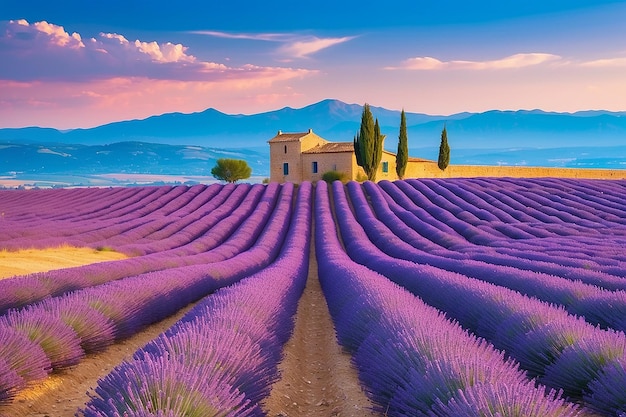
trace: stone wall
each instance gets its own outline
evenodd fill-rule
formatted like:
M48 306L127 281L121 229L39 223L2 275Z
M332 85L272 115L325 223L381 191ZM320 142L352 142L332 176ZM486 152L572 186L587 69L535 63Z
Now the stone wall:
M441 171L438 167L436 162L414 162L407 167L406 178L440 178L469 177L511 177L526 178L549 177L573 178L588 179L626 179L626 170L594 169L543 167L500 166L449 165L445 171Z

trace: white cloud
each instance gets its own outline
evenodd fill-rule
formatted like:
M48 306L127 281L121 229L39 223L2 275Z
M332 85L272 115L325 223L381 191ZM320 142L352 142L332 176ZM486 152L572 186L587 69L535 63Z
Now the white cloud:
M272 41L279 42L288 40L291 35L281 34L274 34L270 33L262 34L254 34L240 33L236 34L217 31L191 31L191 33L210 36L229 39L242 39L249 40Z
M588 67L602 68L621 67L626 67L626 57L619 57L615 58L610 58L594 60L581 63L581 66Z
M51 24L45 21L33 23L34 27L40 32L49 36L50 41L58 45L59 46L76 48L80 48L85 46L83 43L80 35L76 33L69 35L62 27ZM16 22L19 26L28 27L28 22L22 19Z
M466 61L462 60L442 61L432 57L417 57L408 59L397 67L386 67L386 69L395 70L399 69L412 70L495 70L519 68L538 65L550 62L554 62L562 59L559 55L543 53L519 53L498 60L478 61Z
M287 56L291 58L305 58L322 50L351 40L355 38L355 36L334 38L320 38L315 36L311 36L295 34L287 34L265 33L256 34L238 33L238 34L215 31L195 31L190 33L192 33L223 38L232 39L253 40L275 42L283 44L276 50L279 54Z
M308 38L303 39L287 43L279 49L279 52L296 58L303 58L335 45L347 42L355 37L327 38L308 37Z

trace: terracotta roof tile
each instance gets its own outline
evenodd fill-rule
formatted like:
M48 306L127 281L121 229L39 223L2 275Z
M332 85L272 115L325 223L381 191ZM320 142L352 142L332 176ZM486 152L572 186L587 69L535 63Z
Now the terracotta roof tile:
M312 133L312 131L305 132L299 133L283 133L279 130L278 134L268 141L269 142L273 143L278 142L287 142L298 141L302 138Z
M319 146L316 146L310 149L303 152L303 153L310 154L328 153L332 153L353 152L354 148L353 142L330 142Z

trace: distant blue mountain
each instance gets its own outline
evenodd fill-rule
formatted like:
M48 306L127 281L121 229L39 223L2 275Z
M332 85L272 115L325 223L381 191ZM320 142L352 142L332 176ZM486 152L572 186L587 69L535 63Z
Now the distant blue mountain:
M139 120L116 122L92 128L63 131L47 128L0 129L0 141L15 143L57 143L91 145L101 145L129 141L179 145L194 145L207 147L250 148L263 149L279 129L285 132L305 131L311 128L324 138L334 141L351 141L360 125L362 106L329 99L298 109L286 107L278 110L251 115L225 114L213 109L191 114L170 113ZM540 147L614 146L626 143L626 112L590 111L574 113L557 113L530 110L526 111L490 111L482 113L461 113L447 116L406 113L410 147L438 146L442 129L445 124L452 149L473 148L501 149L515 147ZM401 112L372 106L372 113L379 121L382 133L387 135L386 147L392 149L396 147Z

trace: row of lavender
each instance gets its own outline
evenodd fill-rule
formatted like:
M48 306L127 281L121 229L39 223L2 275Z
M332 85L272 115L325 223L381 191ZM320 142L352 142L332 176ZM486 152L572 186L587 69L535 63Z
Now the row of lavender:
M54 205L49 209L59 215L35 217L19 215L19 207L13 207L2 201L3 220L0 226L3 248L11 250L32 247L52 247L62 244L96 247L113 246L118 250L135 256L173 248L192 242L194 236L201 235L240 204L243 197L250 192L260 193L261 185L251 186L246 184L238 186L230 185L223 186L215 185L201 189L185 187L144 187L131 196L115 194L122 200L110 202L99 211L91 212L91 208L87 209L88 215L83 215L80 204L89 204L79 200L66 200L64 205ZM21 202L26 208L40 204L35 194ZM100 201L107 201L105 194ZM170 242L172 235L178 238Z
M239 224L234 233L216 249L199 255L204 257L196 263L178 265L176 259L163 259L169 267L155 272L124 276L103 285L91 286L33 304L19 310L10 310L0 317L0 333L3 344L0 348L0 403L8 401L22 388L31 381L41 378L51 371L76 364L87 353L96 351L136 332L147 325L167 317L186 305L222 287L233 283L266 267L276 258L286 235L292 210L293 184L266 187L267 198L264 203L258 202L251 214ZM281 197L275 205L278 189ZM208 261L212 254L216 255L213 261ZM20 287L26 292L28 287Z
M395 203L385 199L380 187L368 182L362 188L356 183L352 183L347 186L350 199L356 207L355 215L364 228L368 237L388 255L397 258L428 265L506 287L551 303L561 305L573 314L581 315L591 323L619 330L626 330L626 292L618 289L626 288L626 280L617 276L581 268L565 267L553 266L552 274L538 271L532 269L534 262L527 262L524 266L517 265L524 260L516 258L504 265L504 260L498 263L464 257L460 252L437 253L433 250L426 250L419 244L423 241L417 230L411 228L406 215L402 218L390 208ZM398 244L390 245L385 243L399 238ZM493 250L483 247L485 257ZM374 212L370 208L367 198L371 199ZM584 282L594 282L595 286ZM611 289L598 287L602 285Z
M351 260L339 241L326 185L318 182L316 197L316 248L320 280L334 321L339 342L351 353L366 392L377 405L377 410L389 416L423 415L442 416L514 415L532 417L589 415L589 411L561 399L558 392L550 391L528 379L514 362L488 344L463 330L459 325L446 319L444 315L377 273ZM345 205L337 200L337 193L333 193L336 218L345 220L340 232L349 253L351 245L360 250L359 240L349 233L355 222L343 218Z
M134 354L133 359L118 366L109 374L100 380L88 404L77 414L90 417L105 416L183 415L190 416L265 416L261 403L278 377L277 367L282 355L282 349L293 329L293 317L307 277L309 256L312 187L310 183L304 183L299 188L294 215L284 244L276 262L232 286L207 297L171 328Z
M0 281L0 313L24 305L40 300L48 296L57 296L69 291L84 288L127 276L168 269L173 266L194 265L215 262L234 256L237 252L248 248L258 236L269 214L275 207L281 188L276 183L266 187L260 186L256 187L240 186L233 190L232 186L223 187L231 198L234 194L240 197L223 201L214 199L203 208L202 213L207 212L203 217L194 216L184 217L161 230L160 234L154 242L142 243L138 240L132 245L146 249L148 245L159 246L149 254L118 261L112 261L76 268L71 268L41 273L37 273ZM196 219L196 233L190 233L187 227L179 228L183 220L186 227L192 219ZM137 235L127 232L117 238L126 240L141 239ZM282 195L280 205L290 204L288 195ZM157 211L151 216L159 220L164 216ZM234 246L227 242L233 239L238 243ZM113 238L107 241L114 246ZM216 203L222 204L215 208Z
M404 195L404 201L409 200L408 207L403 201L403 207L415 213L420 210L423 219L431 225L447 232L449 239L455 239L454 250L471 255L475 252L481 253L485 246L493 248L495 253L514 256L531 254L533 260L604 271L623 277L625 254L615 251L614 243L626 241L624 199L620 197L624 191L623 182L615 181L604 184L599 181L582 181L589 196L597 195L606 197L604 204L600 204L597 197L592 202L569 186L570 181L565 179L521 180L516 182L506 179L458 179L449 181L431 180L411 180L394 183L380 183L387 190L393 190L395 184ZM568 239L576 234L577 240ZM593 250L589 251L589 245L594 245ZM489 212L485 207L493 207Z
M449 258L403 243L404 239L393 233L407 227L410 223L388 209L376 217L360 186L353 182L346 187L336 182L333 186L333 198L336 216L346 250L353 260L395 281L460 323L463 327L484 338L519 362L520 366L543 384L562 391L574 401L583 401L588 407L605 415L619 415L626 412L626 395L623 389L626 384L626 337L623 332L625 312L623 291L610 291L594 286L585 287L586 293L578 294L575 287L567 295L567 279L515 268L503 269L500 265L478 264L472 259ZM561 297L561 307L522 294L507 287L512 281L515 288L540 286L533 295L550 299ZM375 198L377 185L364 184L375 209L385 205L385 199ZM601 321L606 328L595 327L583 319L593 323ZM572 309L582 318L569 314L565 308ZM498 286L485 281L498 281Z

